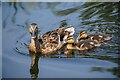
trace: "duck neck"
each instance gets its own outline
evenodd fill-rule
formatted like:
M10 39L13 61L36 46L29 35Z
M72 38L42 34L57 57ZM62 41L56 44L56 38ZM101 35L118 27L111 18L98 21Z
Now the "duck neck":
M38 38L31 38L31 43L37 42L38 40Z
M35 39L31 38L31 42L32 46L34 46L36 52L39 52L40 50L40 44L38 38L33 38Z

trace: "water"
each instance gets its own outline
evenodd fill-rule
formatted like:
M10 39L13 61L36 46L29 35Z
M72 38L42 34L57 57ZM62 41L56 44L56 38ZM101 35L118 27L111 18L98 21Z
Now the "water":
M70 25L74 26L76 31L74 36L76 37L78 34L80 30L87 30L88 33L93 33L97 32L102 33L109 35L113 37L112 40L109 41L101 46L94 49L90 51L84 52L74 51L74 54L72 55L59 54L49 55L45 57L41 57L38 64L39 72L38 77L41 78L115 78L119 77L120 68L118 66L119 59L120 61L118 48L120 47L119 36L118 32L120 28L118 27L119 23L116 16L118 15L117 8L117 3L92 3L70 2L65 2L59 3L55 2L51 3L37 3L33 2L15 3L9 3L6 2L2 3L2 24L3 22L2 31L2 53L3 51L2 57L3 61L2 70L3 70L2 75L3 78L30 78L31 76L30 72L29 72L31 64L31 58L30 58L27 46L30 42L30 36L28 30L30 24L34 22L38 24L40 32L40 35L50 30L53 30L59 27L61 23L65 21ZM111 6L110 10L107 8ZM67 58L67 57L71 57L72 58Z

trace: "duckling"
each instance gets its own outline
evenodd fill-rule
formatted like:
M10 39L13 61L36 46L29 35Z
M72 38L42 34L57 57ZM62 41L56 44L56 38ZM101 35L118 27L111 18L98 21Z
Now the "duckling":
M70 49L84 51L89 50L96 47L96 45L95 47L96 42L91 40L87 40L81 41L77 43L74 42L73 38L70 39L72 40L67 39L66 41L67 45L67 49ZM68 37L69 37L69 36L68 35Z
M95 44L98 44L96 42L91 40L87 40L79 41L76 43L74 38L71 34L70 36L68 32L65 38L65 41L67 45L66 46L67 49L65 50L75 50L84 51L89 50L96 47ZM67 52L71 52L69 51L64 51Z
M77 40L77 43L79 41L86 40L86 39L95 41L95 42L100 44L101 43L102 43L111 39L112 37L102 34L89 34L88 36L87 32L83 30L83 31L80 32L79 35L76 40Z
M60 40L60 36L57 32L51 33L52 35L51 34L52 37L55 36L55 39L54 37L50 43L50 41L48 42L44 42L41 40L39 40L38 35L38 27L36 23L32 23L30 26L29 30L31 38L31 43L29 45L29 51L34 53L39 52L42 54L50 54L55 52L62 47L63 44L62 43Z

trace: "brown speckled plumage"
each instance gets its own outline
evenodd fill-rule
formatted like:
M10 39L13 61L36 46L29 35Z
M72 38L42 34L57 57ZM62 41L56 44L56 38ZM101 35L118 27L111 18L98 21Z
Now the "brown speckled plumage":
M87 32L85 31L81 31L77 39L77 41L90 40L92 40L100 44L101 43L102 43L111 39L112 37L102 34L87 34Z

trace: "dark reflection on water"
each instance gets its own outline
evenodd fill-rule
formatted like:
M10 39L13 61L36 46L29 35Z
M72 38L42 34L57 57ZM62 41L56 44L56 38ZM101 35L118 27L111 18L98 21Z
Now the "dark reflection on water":
M38 77L39 71L38 64L40 56L39 54L41 53L37 53L35 54L31 52L30 51L31 59L31 65L30 70L31 78L33 79L37 79Z
M116 76L120 77L120 68L118 67L108 68L108 69L101 67L94 67L90 70L93 71L106 72L107 71L108 72L112 72L113 75L118 75Z
M103 33L109 35L113 37L112 40L109 41L101 46L89 51L83 52L77 51L73 51L73 53L71 54L66 55L62 53L60 55L59 53L48 55L41 56L41 57L54 58L78 58L93 59L107 61L114 63L118 65L118 61L120 60L119 54L120 54L119 50L120 44L119 37L120 37L119 33L120 27L117 25L120 23L118 20L118 3L113 2L111 3L100 2L92 3L94 2L88 3L83 3L79 2L69 3L65 2L59 3L61 2L46 3L42 3L28 2L30 3L24 2L25 3L18 2L20 3L14 2L15 3L7 2L9 3L4 3L2 4L2 8L3 20L2 18L3 24L3 36L9 34L15 35L11 37L14 39L12 40L11 41L11 45L8 46L10 46L14 44L14 46L7 50L12 53L16 53L20 54L24 56L29 56L28 46L30 42L30 37L28 31L28 25L34 22L38 24L39 25L39 29L40 35L50 30L52 30L59 27L59 26L64 24L64 21L71 25L75 26L76 31L74 36L77 37L78 34L80 30L87 30L88 33L95 33L95 32L99 33ZM113 68L95 67L91 67L92 72L96 71L101 72L109 72L113 74L114 75L119 76L120 68L118 67L110 66ZM30 73L33 78L35 72L37 78L38 75L40 66L38 66L38 59L39 61L38 55L35 60L35 64L34 65L30 67ZM6 53L6 54L3 54L3 57L9 56L8 55L12 57L10 54L5 52L6 48L5 50L3 46L3 53ZM6 39L11 39L10 35L8 38L7 37L3 38L3 44L5 44ZM2 62L6 62L6 58L2 60L4 61ZM13 52L9 51L12 50ZM11 58L14 59L14 58L15 57Z

